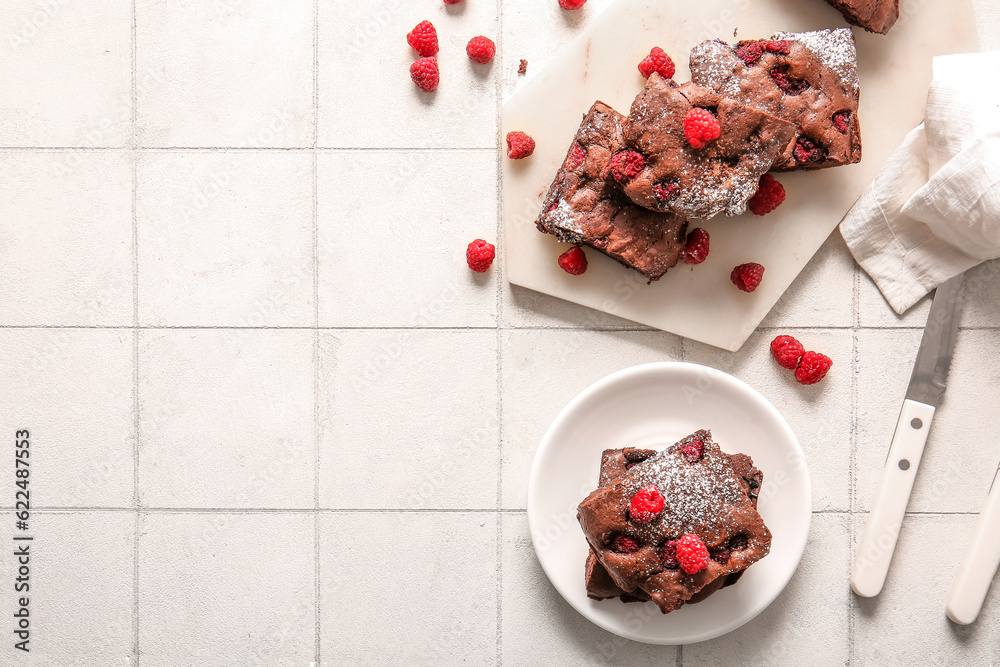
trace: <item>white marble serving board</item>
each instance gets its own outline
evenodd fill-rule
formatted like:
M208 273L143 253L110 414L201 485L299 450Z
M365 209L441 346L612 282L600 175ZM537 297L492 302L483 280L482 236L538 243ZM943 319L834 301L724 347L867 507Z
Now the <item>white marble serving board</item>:
M564 273L554 260L567 247L534 228L542 197L562 161L582 116L598 98L627 115L631 101L645 83L635 67L654 45L665 49L677 63L676 81L688 81L687 56L694 45L708 38L764 38L779 30L802 31L845 25L841 15L820 0L705 0L694 2L673 2L666 0L618 0L503 106L501 134L522 129L537 140L534 156L522 161L503 160L503 192L506 275L512 283L729 350L738 350L847 212L906 133L921 121L934 55L978 50L974 14L970 0L903 0L900 20L886 38L856 29L862 90L860 115L864 153L861 164L815 172L778 175L788 194L785 204L769 216L720 217L691 223L706 228L712 236L709 260L696 267L680 264L651 286L640 275L593 251L588 251L589 271L579 278ZM753 260L767 267L762 284L752 295L738 291L728 279L733 266Z

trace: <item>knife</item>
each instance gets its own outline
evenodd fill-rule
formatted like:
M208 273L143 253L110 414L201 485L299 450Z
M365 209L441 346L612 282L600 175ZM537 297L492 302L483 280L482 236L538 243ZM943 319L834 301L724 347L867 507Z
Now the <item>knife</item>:
M914 481L935 412L943 396L957 336L964 278L961 274L938 286L936 290L908 388L869 515L852 568L851 587L860 597L873 597L882 590L896 544Z
M978 518L969 547L956 575L946 607L947 616L956 623L964 625L975 621L981 609L991 583L1000 565L1000 468L998 468L985 505Z

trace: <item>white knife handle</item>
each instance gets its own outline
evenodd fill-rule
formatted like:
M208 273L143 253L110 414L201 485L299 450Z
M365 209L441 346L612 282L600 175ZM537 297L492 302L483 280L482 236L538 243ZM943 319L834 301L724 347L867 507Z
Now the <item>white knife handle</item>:
M998 470L985 505L978 517L971 541L953 584L946 608L946 612L949 618L956 623L965 625L975 621L980 611L992 581L1000 565L1000 470Z
M864 597L873 597L881 591L888 571L911 492L935 411L934 407L908 399L903 404L884 468L880 478L867 523L862 536L852 570L851 581L852 588L857 595Z

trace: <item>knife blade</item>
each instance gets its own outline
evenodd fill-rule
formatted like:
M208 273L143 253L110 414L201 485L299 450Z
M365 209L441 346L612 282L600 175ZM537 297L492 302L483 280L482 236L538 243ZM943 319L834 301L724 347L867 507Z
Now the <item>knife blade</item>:
M913 485L935 412L944 394L957 336L965 276L960 274L939 286L935 293L911 377L876 493L852 568L851 585L856 595L871 598L881 592L890 565Z

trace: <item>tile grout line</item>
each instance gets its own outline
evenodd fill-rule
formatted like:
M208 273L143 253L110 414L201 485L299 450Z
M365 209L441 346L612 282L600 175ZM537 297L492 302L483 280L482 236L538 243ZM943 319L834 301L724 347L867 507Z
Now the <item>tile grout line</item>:
M495 147L476 146L458 147L407 146L393 147L328 147L310 145L306 146L138 146L134 149L143 152L273 152L454 152L479 152L496 151ZM0 152L36 152L45 153L86 151L91 152L115 152L132 148L131 144L117 146L109 145L107 146L0 146Z
M849 486L848 543L848 553L847 576L850 581L853 558L855 531L856 489L855 469L857 457L858 433L859 388L858 384L859 368L860 289L861 278L859 265L855 263L853 269L853 286L852 303L854 320L852 330L852 360L851 429ZM848 665L853 664L854 658L855 624L855 615L856 605L853 593L849 593L848 628Z
M321 579L320 470L320 391L319 274L318 217L318 186L319 78L319 0L314 0L313 15L313 83L312 190L312 228L314 323L313 350L313 385L314 399L313 404L314 471L314 603L315 641L314 654L317 667L321 667Z
M131 205L132 209L133 293L133 391L134 395L133 496L135 527L133 550L133 650L134 666L138 667L140 661L139 626L139 592L140 518L139 461L140 429L139 362L139 265L138 238L137 203L138 178L137 93L137 9L136 0L131 1L131 94L130 145L132 180Z
M355 331L487 331L499 329L503 331L543 331L577 333L633 333L664 334L682 337L668 331L652 328L530 326L485 325L481 326L330 326L300 325L274 326L210 325L134 325L128 324L112 325L46 324L0 324L0 330L58 330L62 329L163 331L178 330L220 330L224 331L247 330L269 330L282 331L286 330ZM892 332L923 331L923 326L847 326L758 326L754 332L799 331L859 331ZM1000 332L1000 326L960 326L958 331ZM702 343L711 349L724 352L728 350L706 343Z
M497 389L497 458L496 535L497 542L496 549L496 663L498 667L502 666L503 578L503 517L502 508L503 478L503 392L502 357L503 335L502 319L503 303L503 278L502 271L497 271L496 301ZM501 126L503 79L503 0L496 0L496 42L497 52L501 55L499 73L494 67L496 103L495 159L496 167L497 198L496 243L506 256L506 243L501 244L501 237L503 233L503 197L502 160L500 151L502 126Z

